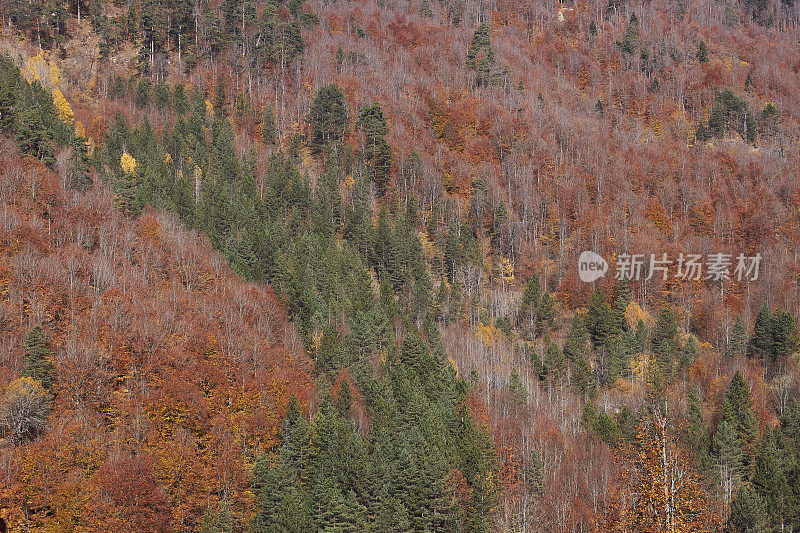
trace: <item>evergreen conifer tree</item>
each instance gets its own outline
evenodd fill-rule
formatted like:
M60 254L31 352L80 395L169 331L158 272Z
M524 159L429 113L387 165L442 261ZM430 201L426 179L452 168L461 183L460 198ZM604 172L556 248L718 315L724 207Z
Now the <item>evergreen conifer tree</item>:
M25 365L22 372L22 376L32 378L39 381L46 390L52 390L54 379L53 372L54 368L51 359L52 353L48 342L40 326L36 325L28 334L23 343L23 349Z
M317 93L311 106L309 120L313 130L312 145L315 151L319 151L330 142L336 140L341 140L344 133L347 129L348 120L346 102L343 94L336 84L323 87Z

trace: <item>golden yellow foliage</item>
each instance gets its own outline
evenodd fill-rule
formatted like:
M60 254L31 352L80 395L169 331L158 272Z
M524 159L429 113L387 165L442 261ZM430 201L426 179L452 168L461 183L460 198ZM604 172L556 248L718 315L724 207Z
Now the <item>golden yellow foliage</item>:
M57 111L59 119L66 124L72 124L74 121L74 114L68 102L61 91L55 87L52 92L53 101Z
M123 171L124 172L129 175L135 175L137 167L137 163L135 159L131 155L126 152L124 152L120 160L120 165Z
M646 353L641 353L633 358L630 362L630 368L632 376L640 380L645 378L647 374L647 371L650 365L651 356Z
M206 111L207 115L213 115L214 112L214 108L212 103L208 100L205 101Z
M627 306L624 314L627 325L629 329L634 329L638 326L639 320L643 321L646 326L651 327L654 325L654 320L651 315L642 309L635 301L631 301Z
M500 256L501 275L508 281L513 281L514 277L514 269L512 264L509 258Z
M165 162L166 164L170 164L174 161L173 160L171 156L167 151L165 154Z
M452 357L448 356L448 360L451 366L454 370L457 378L459 377L459 368L456 362Z
M196 183L202 181L203 177L203 173L200 167L196 166L194 167L193 176Z
M501 332L495 325L491 324L486 325L480 321L476 327L476 336L485 344L489 345L493 344L495 340L501 337Z
M21 70L22 76L30 83L39 82L43 88L51 92L53 101L57 111L59 119L66 124L73 124L74 120L74 115L73 110L61 91L57 88L60 82L60 72L54 61L48 61L41 53L26 59Z
M79 137L86 138L86 136L85 129L83 125L80 121L76 121L75 124L75 130L74 132L75 136Z
M349 189L353 187L354 183L354 179L352 175L348 174L345 178L344 182L344 186Z
M45 421L49 408L48 403L49 395L40 382L30 377L22 377L10 383L4 394L0 403L0 424L10 430L8 437L16 443L36 435L44 429Z
M44 398L48 395L40 382L30 377L21 377L11 382L5 392L5 397L15 396L25 394L30 394Z
M30 57L25 61L22 69L21 69L23 77L30 83L39 82L45 89L50 90L56 88L60 81L60 73L58 67L53 61L48 61L41 53L37 55Z

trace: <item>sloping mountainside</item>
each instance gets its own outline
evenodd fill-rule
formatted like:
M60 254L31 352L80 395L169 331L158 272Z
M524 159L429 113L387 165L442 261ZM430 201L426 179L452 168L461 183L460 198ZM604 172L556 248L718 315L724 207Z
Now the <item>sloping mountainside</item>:
M800 531L800 397L796 316L800 310L800 154L798 12L792 0L677 0L586 2L431 0L113 0L7 0L0 5L0 250L0 515L17 531L385 532L639 532ZM609 271L586 282L578 270L584 250L601 255Z
M16 527L72 528L111 531L127 531L132 520L144 531L161 531L169 524L189 528L208 507L223 498L235 515L252 505L249 457L278 443L281 422L292 395L307 403L312 379L306 356L271 290L240 281L219 255L211 251L206 239L183 229L175 217L150 212L133 222L112 209L112 195L98 190L79 195L63 189L56 174L38 163L18 156L8 140L2 142L2 275L2 372L7 402L2 413L9 428L3 447L5 516Z

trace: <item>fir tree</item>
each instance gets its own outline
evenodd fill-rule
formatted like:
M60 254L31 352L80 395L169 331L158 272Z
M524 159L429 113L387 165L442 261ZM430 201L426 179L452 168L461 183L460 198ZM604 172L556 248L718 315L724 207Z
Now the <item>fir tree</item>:
M696 339L693 335L690 335L686 341L681 352L680 359L680 364L681 368L686 369L693 363L697 356L697 351L698 351Z
M538 376L540 380L544 380L546 377L546 372L542 360L536 352L536 351L527 346L528 355L532 370L533 375Z
M618 332L612 312L601 291L598 289L589 300L586 318L586 327L591 337L592 341L597 348L605 346L614 335Z
M50 165L55 162L54 153L55 148L51 140L39 109L36 107L26 107L16 114L15 131L15 136L20 149L24 153L28 154L45 162Z
M537 315L540 299L541 301L541 290L539 278L534 272L526 285L524 290L520 305L518 323L522 323L524 321L528 321L532 324L536 324L537 320Z
M800 502L795 491L798 485L797 479L793 476L798 470L792 463L796 460L796 449L788 453L786 446L779 441L782 431L778 429L774 432L768 431L764 436L764 443L755 461L751 482L752 486L752 494L745 494L738 506L741 510L740 516L745 525L760 525L769 531L778 531L787 529L787 522L793 526L800 523L800 517L797 513Z
M722 90L717 96L709 119L709 128L712 134L719 138L723 137L727 132L729 128L733 128L737 132L748 142L754 142L757 129L754 118L748 109L747 103L743 100L737 97L730 89Z
M0 56L0 130L8 132L13 125L16 112L16 100L15 89L19 79L19 71L7 56Z
M702 121L698 121L695 133L695 138L698 142L703 143L711 139L711 134L703 123Z
M595 104L595 109L600 119L604 118L604 106L602 100L598 99Z
M574 386L577 392L584 396L593 396L596 391L596 384L594 375L590 366L585 356L581 356L573 365L572 380Z
M187 113L191 109L191 105L185 91L183 84L179 83L174 87L173 104L174 108L178 114L183 115Z
M516 368L512 368L506 388L507 392L519 403L525 403L527 399L528 393L527 389L523 383L519 374Z
M790 313L778 310L772 315L771 324L771 348L772 360L774 361L778 358L788 357L796 351L798 342L796 324L794 319Z
M752 408L752 399L746 382L741 372L737 370L732 379L722 408L723 418L732 424L738 437L741 441L743 451L750 454L758 437L758 428Z
M637 422L636 417L631 409L625 404L620 410L617 416L616 423L619 430L620 438L625 440L627 442L631 442L635 439L637 431Z
M261 133L263 142L268 145L273 145L276 141L276 132L274 114L271 105L267 104L264 108L261 125L262 129Z
M740 482L743 469L743 457L740 440L738 439L734 425L729 421L724 419L718 426L714 439L714 446L720 478L724 491L729 497L733 495L738 487Z
M729 518L729 523L737 531L743 533L759 533L765 530L765 522L764 520L765 510L763 502L757 491L747 482L738 491L731 504Z
M593 431L597 434L601 441L611 446L617 445L620 436L618 427L612 418L607 413L600 413L596 418L593 425Z
M546 374L556 380L560 380L565 375L565 361L562 351L556 343L550 340L545 340L546 348L543 364L543 369Z
M586 400L584 407L581 417L581 425L588 431L593 431L598 415L595 407L591 400Z
M344 379L340 382L337 397L337 407L342 416L347 417L349 415L352 403L352 397L348 380Z
M527 461L525 475L527 483L532 493L536 497L541 496L544 492L544 486L545 476L544 465L539 452L535 451L530 454L530 455Z
M621 41L617 41L616 43L620 50L629 55L632 55L638 43L639 27L638 19L635 13L632 13L624 37Z
M204 514L200 526L200 533L232 533L234 530L234 523L231 515L225 502L221 502L215 507L209 507Z
M134 98L134 102L137 108L142 109L148 106L150 99L150 92L151 92L149 80L145 77L142 77L137 84L135 93Z
M310 530L312 524L311 507L308 495L303 487L301 476L308 466L309 450L308 426L303 418L296 400L293 396L289 403L281 432L281 445L275 464L264 456L256 461L253 471L253 489L257 503L257 511L252 522L252 530L260 532L286 532L299 533Z
M155 95L155 99L156 107L160 110L162 110L169 106L170 104L171 97L169 89L162 81L156 86Z
M697 52L697 57L699 62L703 63L708 61L708 54L707 47L705 41L700 41Z
M615 289L615 297L613 311L614 319L620 332L627 329L627 324L625 316L625 313L631 300L631 293L629 281L626 277L622 277L617 283Z
M667 380L671 379L674 367L673 366L674 357L678 354L680 347L677 323L673 312L667 308L663 308L659 313L651 341L652 348L657 357L660 371L662 376Z
M420 14L423 16L427 17L431 17L433 14L430 3L430 0L423 0L420 6Z
M750 92L754 86L753 80L752 77L752 70L749 70L745 80L744 89L746 92Z
M341 140L344 133L347 129L347 110L344 96L340 89L337 85L328 85L318 91L311 106L309 120L313 130L312 145L315 151L319 151L330 142L336 140Z
M755 356L763 359L772 353L772 315L767 305L763 304L759 309L756 317L753 334L750 341L750 353Z
M494 53L491 47L489 35L490 31L488 24L483 23L475 30L468 49L466 63L467 68L476 72L478 85L486 85L490 80L495 61Z
M537 314L537 333L542 334L546 333L552 326L556 313L555 306L555 302L549 292L545 292L539 302Z
M384 192L388 183L389 174L391 170L392 162L391 150L384 138L388 131L387 125L381 108L376 102L361 109L358 125L364 133L365 140L364 157L370 174L380 193Z
M114 186L116 194L115 200L115 204L126 216L135 216L139 214L144 206L141 191L141 187L136 160L133 160L133 166L123 166L123 170L115 181ZM124 154L122 160L124 164L126 154Z
M608 343L605 348L606 360L606 373L604 378L607 383L613 383L617 378L627 376L629 364L630 355L636 352L638 347L634 346L635 342L635 334L632 332L626 332L625 336L621 339L616 339Z
M25 364L22 373L22 377L29 377L39 381L46 390L51 391L53 386L53 364L51 360L52 354L48 341L43 332L40 326L36 325L28 334L23 343L23 351Z
M576 313L573 317L566 338L563 350L566 359L571 362L576 362L585 357L588 350L588 334L583 316Z
M710 437L703 417L702 406L696 387L690 387L688 392L686 418L686 446L694 455L696 464L701 472L707 472L710 467Z

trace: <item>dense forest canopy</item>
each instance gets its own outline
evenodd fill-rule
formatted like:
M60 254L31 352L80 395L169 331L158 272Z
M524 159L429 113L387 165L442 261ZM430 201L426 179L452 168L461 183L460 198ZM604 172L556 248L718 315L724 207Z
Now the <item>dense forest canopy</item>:
M797 332L800 225L797 12L792 0L549 2L490 1L146 0L8 0L0 6L0 358L0 514L15 531L443 531L791 531L800 529L800 400ZM615 276L632 257L729 258L727 274L682 276L677 262L657 270L649 258L631 278ZM589 284L580 280L577 258L588 249L608 260L609 273ZM760 259L759 275L735 276L738 256Z

